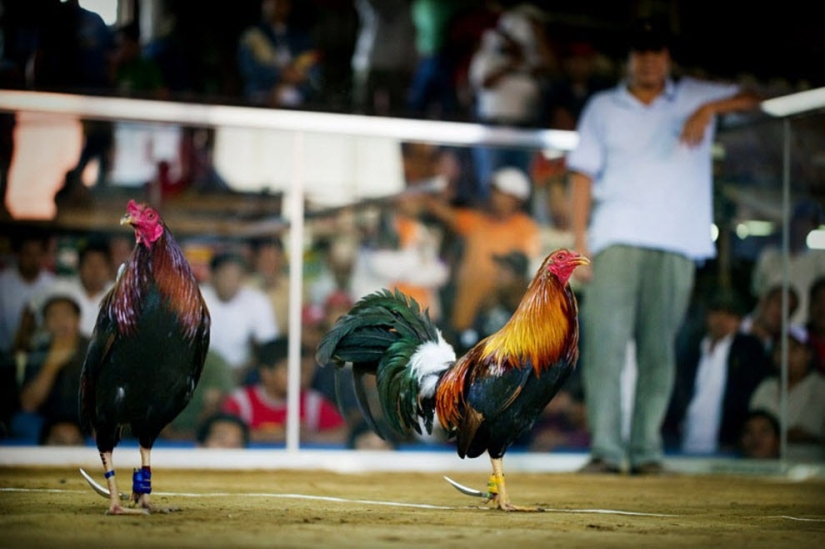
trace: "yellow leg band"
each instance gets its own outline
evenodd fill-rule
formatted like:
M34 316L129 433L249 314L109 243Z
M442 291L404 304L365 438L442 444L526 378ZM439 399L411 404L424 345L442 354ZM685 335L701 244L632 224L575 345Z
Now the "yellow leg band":
M493 494L499 494L499 486L504 480L503 476L498 476L494 474L489 477L488 484L488 493Z

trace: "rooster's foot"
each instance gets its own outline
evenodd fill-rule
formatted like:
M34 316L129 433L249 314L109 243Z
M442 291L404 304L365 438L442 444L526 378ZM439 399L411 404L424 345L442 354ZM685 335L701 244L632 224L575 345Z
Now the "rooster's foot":
M532 507L518 506L513 504L508 501L504 502L498 501L496 504L496 508L503 511L508 512L543 512L544 509L537 507Z
M109 508L105 514L108 515L145 515L150 513L149 509L141 508L137 508L125 507L118 502L112 502Z
M165 514L182 511L180 507L172 506L161 506L150 503L149 496L148 494L133 494L133 501L138 508L145 511L147 513L161 513Z

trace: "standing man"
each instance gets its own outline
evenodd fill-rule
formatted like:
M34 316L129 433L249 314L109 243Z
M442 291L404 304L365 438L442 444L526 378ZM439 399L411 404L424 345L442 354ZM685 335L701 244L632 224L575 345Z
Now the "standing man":
M716 115L757 107L758 98L734 85L706 82L687 77L676 80L670 76L671 64L668 32L649 19L636 22L631 34L627 78L614 88L597 93L587 102L578 125L580 142L567 160L570 171L572 221L576 249L592 259L591 267L579 270L579 277L586 281L581 312L583 332L582 371L589 425L592 434L591 459L582 472L617 473L627 461L633 474L662 473L662 442L660 430L675 379L675 338L692 292L696 262L716 255L711 236L712 210L712 147ZM636 340L638 372L629 443L623 443L621 433L620 377L629 340Z

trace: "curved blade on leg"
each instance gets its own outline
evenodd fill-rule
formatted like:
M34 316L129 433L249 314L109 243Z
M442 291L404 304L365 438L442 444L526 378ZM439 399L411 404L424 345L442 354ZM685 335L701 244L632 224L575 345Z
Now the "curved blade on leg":
M98 483L82 468L79 469L81 474L94 491L106 499L110 499L110 494L109 490ZM120 493L118 498L123 501L129 501L130 497L128 494Z
M455 488L460 492L466 495L474 497L485 498L489 498L491 494L470 488L459 483L446 476L442 477Z

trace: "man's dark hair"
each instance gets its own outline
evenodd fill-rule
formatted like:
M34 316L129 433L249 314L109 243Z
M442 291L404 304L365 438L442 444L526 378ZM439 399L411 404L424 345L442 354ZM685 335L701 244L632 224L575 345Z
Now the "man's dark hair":
M666 22L659 18L651 17L645 17L635 20L631 26L628 39L629 50L637 52L650 51L659 51L671 48L673 40L670 30Z
M214 424L223 421L233 423L237 425L241 428L243 436L243 447L249 446L249 428L243 420L234 414L220 412L212 415L205 419L198 429L196 435L197 443L204 444L209 435Z
M742 423L743 428L752 418L765 418L769 422L774 433L778 436L780 432L780 425L778 420L775 415L768 411L760 408L761 409L755 409L750 411Z
M29 230L21 232L12 235L10 242L11 249L15 254L20 252L26 242L36 242L41 248L45 249L47 244L48 239L43 232L36 230Z
M272 368L286 360L288 356L288 339L285 337L280 337L263 343L257 350L256 357L258 365L263 367Z
M80 246L78 254L78 266L82 264L89 253L99 253L104 255L107 261L111 262L111 251L107 240L102 237L89 238L89 241Z

